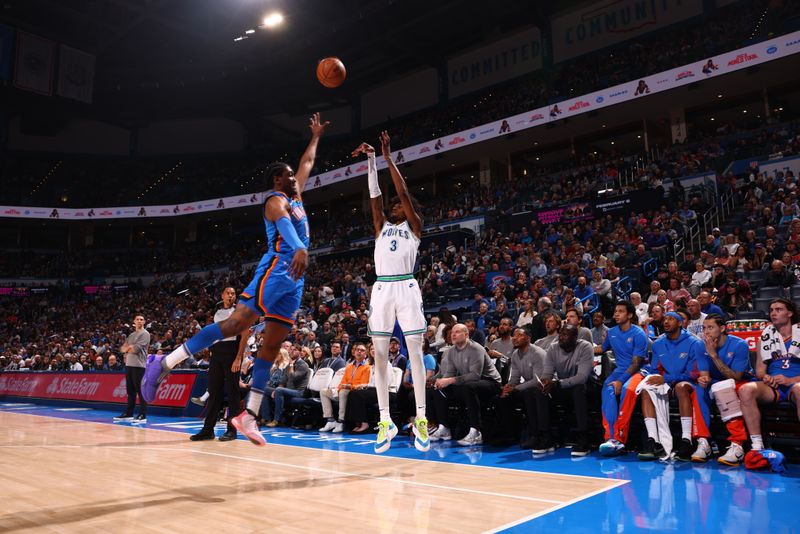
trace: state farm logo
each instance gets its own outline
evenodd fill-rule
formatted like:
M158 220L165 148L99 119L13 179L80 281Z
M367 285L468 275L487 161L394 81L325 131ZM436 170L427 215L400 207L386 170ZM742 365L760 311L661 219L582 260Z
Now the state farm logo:
M751 54L743 53L736 56L735 58L728 62L728 66L731 66L744 63L758 59L758 54Z
M110 216L114 213L108 210L103 210L105 211L101 211L100 214L102 216Z
M4 214L9 215L19 215L22 213L15 209L9 209L4 212Z
M466 140L465 138L458 136L456 136L447 144L452 145L450 146L455 145L465 142Z
M31 396L34 391L38 382L37 379L32 379L23 376L19 378L10 376L6 377L0 377L0 393L14 395Z
M366 165L362 165L358 167L357 167L355 172L362 172L367 170L367 166Z
M693 71L689 70L690 71L685 71L680 73L677 75L675 80L678 81L685 79L690 78L695 76Z
M341 172L338 172L333 175L333 177L334 179L339 178L343 175L342 174Z
M186 392L186 384L170 384L166 382L163 382L158 389L156 396L157 400L168 401L174 401L181 400L184 396Z
M186 206L180 211L186 212L195 211L195 208L192 206Z
M590 107L590 103L585 101L577 101L572 105L568 107L568 111L574 111Z
M97 392L100 386L100 382L96 380L89 380L85 378L73 378L65 377L60 379L56 378L53 381L47 388L46 392L52 396L68 395L87 396L94 396Z
M119 383L114 389L112 393L112 398L122 398L127 397L126 381L125 378L122 378Z

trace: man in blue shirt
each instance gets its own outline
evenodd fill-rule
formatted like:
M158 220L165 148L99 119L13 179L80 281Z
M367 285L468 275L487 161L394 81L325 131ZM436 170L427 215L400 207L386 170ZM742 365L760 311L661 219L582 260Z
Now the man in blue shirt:
M717 459L719 463L731 466L738 466L744 459L743 444L748 438L737 394L737 390L752 379L753 373L749 357L749 347L745 340L735 336L726 334L726 322L724 317L716 314L706 316L703 322L705 345L705 362L708 366L709 376L698 377L698 382L704 389L704 395L698 395L698 402L710 404L710 393L713 386L718 384L714 397L729 433L730 446L725 454ZM692 461L705 462L710 458L712 451L699 447L692 456ZM729 382L727 389L722 382Z
M723 317L727 316L720 307L716 305L711 302L711 294L707 291L701 291L696 298L701 305L701 312L707 315L713 314L717 314Z
M635 306L627 300L616 303L614 314L614 319L617 325L609 330L605 340L601 346L595 346L595 354L601 354L612 349L616 363L616 368L604 382L601 396L602 402L603 425L605 430L605 442L600 447L600 453L606 457L623 453L627 439L631 413L636 401L635 389L642 378L639 371L647 353L648 339L643 329L634 323L636 316ZM619 416L624 413L624 417Z
M710 448L706 439L710 436L707 423L709 413L703 413L695 392L695 377L699 375L701 368L707 369L707 365L700 363L705 358L703 344L698 338L682 328L684 319L681 315L675 312L666 312L664 320L664 333L653 343L651 363L643 370L643 374L652 375L647 378L648 383L658 386L665 383L670 386L670 395L678 399L681 422L682 436L676 456L678 460L689 461L693 453L692 437L696 437L701 446ZM655 405L649 395L641 395L641 405L648 436L648 440L639 456L639 460L650 460L664 457L666 453L658 441L658 430Z
M584 276L580 276L577 281L578 283L574 290L574 295L578 300L582 300L590 295L594 293L594 291L591 286L587 282L587 278Z

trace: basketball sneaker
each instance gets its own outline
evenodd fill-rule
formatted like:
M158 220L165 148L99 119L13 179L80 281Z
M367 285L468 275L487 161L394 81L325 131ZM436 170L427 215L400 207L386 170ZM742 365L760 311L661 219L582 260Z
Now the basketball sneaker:
M692 444L690 439L682 438L679 444L677 452L675 458L681 461L690 461L692 454Z
M712 450L706 438L698 438L698 445L695 451L691 456L691 462L702 463L707 462L713 455Z
M146 416L144 414L140 414L133 418L132 423L135 424L144 424L148 421L147 420Z
M625 445L617 440L613 438L601 444L599 448L599 453L603 456L615 456L619 455L623 453L625 449Z
M123 413L118 416L114 417L113 420L115 422L119 422L132 421L134 418L132 414Z
M415 436L414 443L415 448L421 452L427 452L430 448L430 440L428 432L428 420L425 418L416 418L412 427L413 436Z
M262 446L266 445L266 440L260 432L256 421L256 417L248 410L244 410L237 416L231 419L231 424L254 444L258 446Z
M437 441L441 440L444 441L448 441L452 439L451 433L449 429L444 425L440 424L433 433L428 436L431 441Z
M483 443L482 436L481 432L478 430L471 427L468 433L464 438L456 442L461 446L469 446L480 445Z
M330 420L332 421L327 421L325 425L319 429L319 432L329 432L333 430L336 426L336 421L334 420Z
M149 355L147 361L144 376L142 380L140 394L146 403L150 404L155 400L156 394L159 386L170 373L171 369L166 366L165 355Z
M203 397L193 397L190 399L192 403L199 406L204 407L206 403L207 402L201 398Z
M391 421L382 421L378 423L378 433L374 447L374 451L380 454L390 449L391 441L397 434L398 430L395 424Z
M718 463L729 466L738 466L744 460L744 451L741 445L737 443L731 443L726 452L726 453L718 458Z

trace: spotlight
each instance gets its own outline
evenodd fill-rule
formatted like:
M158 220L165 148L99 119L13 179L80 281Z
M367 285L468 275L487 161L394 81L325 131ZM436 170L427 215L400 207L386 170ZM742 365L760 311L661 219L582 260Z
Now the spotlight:
M284 18L282 14L278 12L274 12L264 18L263 22L263 26L269 28L275 28L283 22Z

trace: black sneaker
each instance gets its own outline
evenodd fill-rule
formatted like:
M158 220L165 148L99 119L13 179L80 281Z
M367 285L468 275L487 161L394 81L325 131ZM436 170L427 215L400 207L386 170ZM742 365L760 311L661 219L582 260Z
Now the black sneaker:
M650 461L656 459L655 451L656 443L653 438L648 438L644 444L642 449L638 455L638 459L642 461ZM663 447L660 448L663 450Z
M540 438L533 436L534 437L530 437L526 440L521 443L520 446L523 449L533 449L539 444Z
M667 454L666 451L663 446L660 442L655 442L654 453L655 458L660 460L663 459L667 458Z
M555 445L550 438L541 438L537 444L533 447L532 452L534 454L543 454L555 451Z
M238 439L237 438L237 432L234 430L229 430L231 431L226 431L224 434L219 437L219 441L223 441L224 442L234 440Z
M147 420L146 415L142 414L140 414L135 417L134 417L132 422L135 424L143 424L147 422Z
M693 453L693 446L691 440L683 438L680 443L678 447L676 455L676 459L683 461L691 461L691 457Z
M134 419L132 414L123 413L113 418L113 421L117 422L124 421L131 421Z
M192 441L197 441L212 440L216 438L213 432L202 431L196 434L192 435L188 438Z
M572 448L571 452L571 456L576 457L583 457L589 454L591 449L588 442L585 438L579 438L576 443Z

